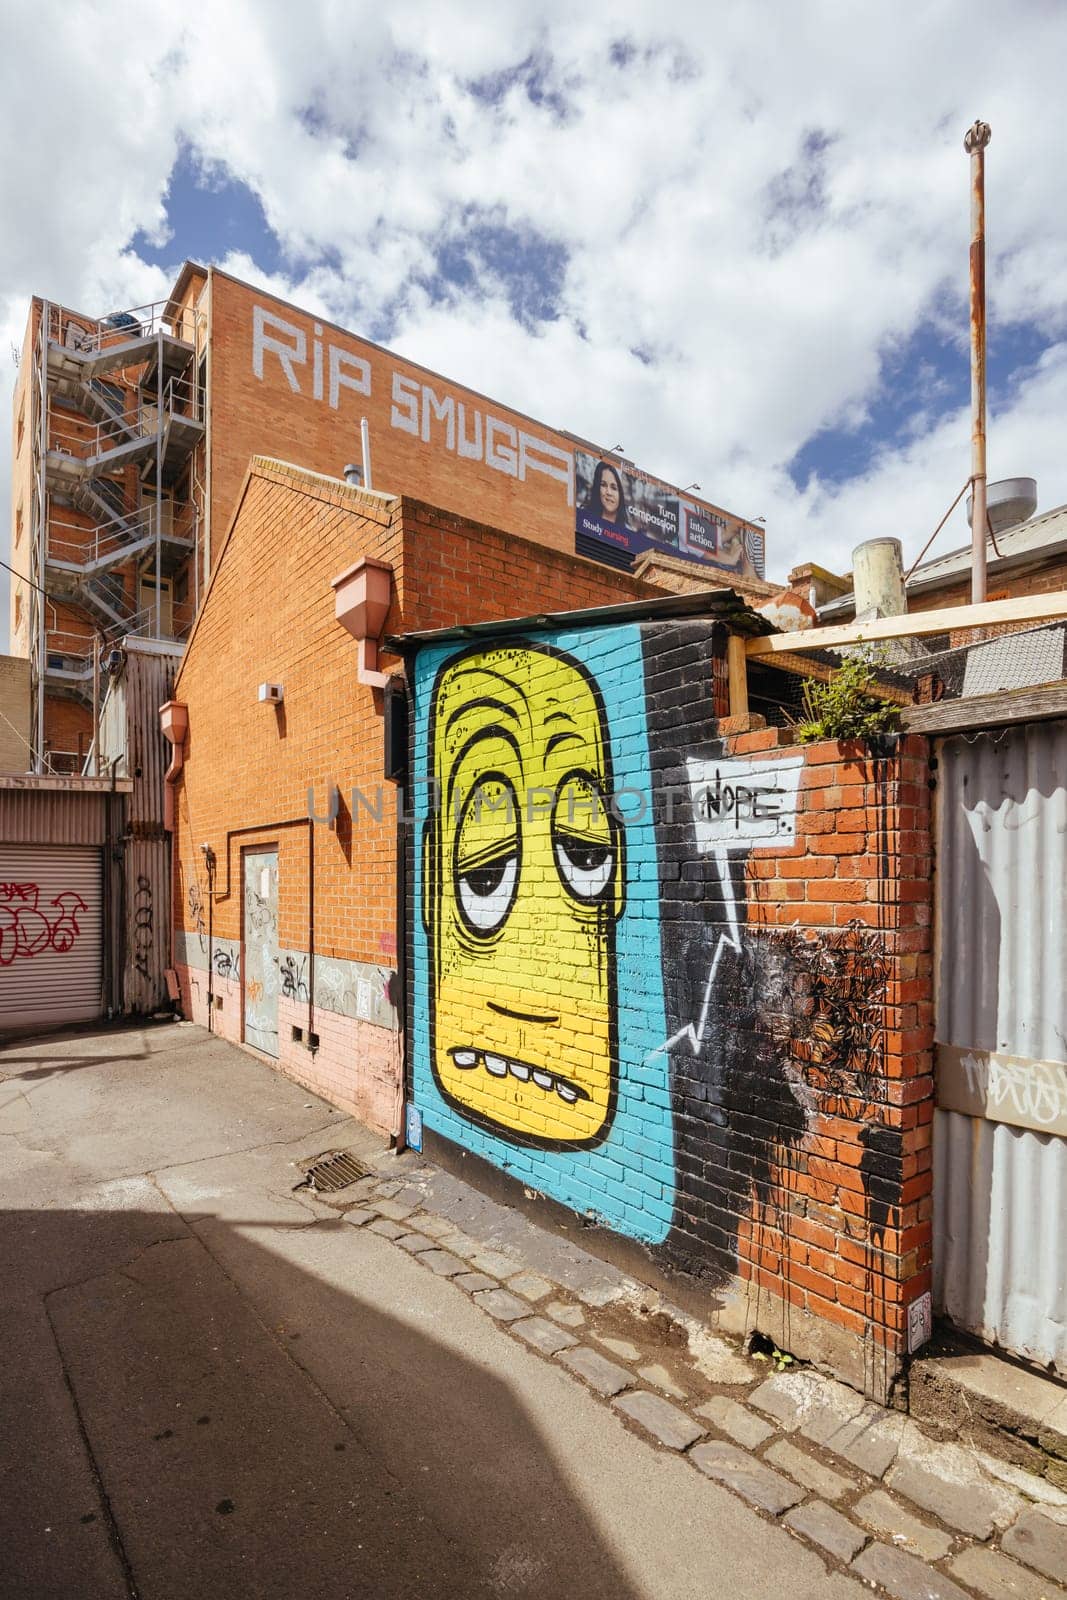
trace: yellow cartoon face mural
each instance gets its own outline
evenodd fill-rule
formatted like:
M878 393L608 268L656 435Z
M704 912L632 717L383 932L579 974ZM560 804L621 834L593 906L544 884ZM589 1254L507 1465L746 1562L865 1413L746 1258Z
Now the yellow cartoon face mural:
M616 1096L615 923L623 908L623 831L607 806L611 788L610 753L602 703L595 684L578 661L558 650L522 644L468 653L443 667L434 686L429 732L438 800L423 839L423 911L431 954L431 1059L438 1086L452 1105L483 1126L523 1143L554 1147L588 1145L606 1136Z

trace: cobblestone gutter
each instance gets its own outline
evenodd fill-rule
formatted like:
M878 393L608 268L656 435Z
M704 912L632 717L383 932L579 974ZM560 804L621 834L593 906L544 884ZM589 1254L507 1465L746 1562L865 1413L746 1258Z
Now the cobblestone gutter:
M617 1269L409 1154L381 1158L378 1172L319 1202L342 1213L347 1224L376 1232L469 1296L479 1308L545 1359L559 1364L614 1409L623 1422L660 1448L684 1455L694 1470L723 1485L818 1551L830 1567L847 1570L898 1600L1067 1600L1067 1492L977 1448L932 1440L911 1418L867 1402L855 1391L807 1366L773 1372L773 1362L747 1356Z

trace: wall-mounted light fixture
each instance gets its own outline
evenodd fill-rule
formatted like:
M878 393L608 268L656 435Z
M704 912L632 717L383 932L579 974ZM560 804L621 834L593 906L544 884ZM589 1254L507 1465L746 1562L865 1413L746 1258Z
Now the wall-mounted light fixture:
M257 694L259 703L269 704L277 706L282 704L284 700L284 685L277 683L264 682L259 685Z

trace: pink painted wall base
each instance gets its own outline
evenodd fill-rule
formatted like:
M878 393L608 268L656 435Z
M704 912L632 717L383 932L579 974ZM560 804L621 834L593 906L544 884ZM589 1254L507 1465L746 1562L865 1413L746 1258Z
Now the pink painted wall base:
M399 1132L402 1115L401 1039L394 1030L317 1008L312 1017L318 1044L314 1051L307 1048L308 1004L279 997L279 1055L276 1068L286 1076L387 1137ZM222 1006L213 1006L209 1020L207 973L183 964L177 967L183 1015L240 1047L244 1045L240 983L215 976L212 981L212 993L216 1002L221 998ZM302 1038L293 1039L294 1029L301 1030Z

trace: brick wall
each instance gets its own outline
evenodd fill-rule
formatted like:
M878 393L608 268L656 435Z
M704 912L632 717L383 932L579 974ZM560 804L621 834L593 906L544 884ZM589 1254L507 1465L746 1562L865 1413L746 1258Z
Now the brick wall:
M278 851L277 949L307 960L310 955L389 973L395 965L394 846L389 827L362 830L354 839L348 803L354 786L372 794L381 784L381 725L373 693L355 683L355 646L336 622L330 578L363 553L400 560L400 525L383 502L353 494L342 485L280 466L252 470L173 692L190 710L185 762L177 793L174 864L176 926L180 934L212 939L201 966L193 957L178 963L188 1013L239 1043L243 1037L240 951L244 934L242 866L245 851ZM360 1039L362 1018L296 1002L303 1036L296 1040L284 990L279 997L278 1060L282 1070L343 1106L362 1106L370 1122L388 1132L395 1121L395 1092L368 1100L361 1087L358 1055L343 1044ZM369 1063L395 1054L395 1022L364 1025L382 1038L363 1051ZM308 821L309 789L318 814L326 816L333 787L344 797L333 827ZM277 709L256 699L259 683L283 683L285 703ZM202 844L210 844L217 863L213 883L208 878ZM222 1009L208 1009L209 968ZM293 996L312 988L305 971ZM309 1049L310 1032L319 1034L319 1048Z
M369 495L311 472L258 458L252 465L173 693L190 712L184 765L177 789L174 861L176 956L185 1013L243 1043L243 859L246 852L278 851L277 943L284 986L279 998L277 1057L281 1070L385 1132L398 1128L400 1054L396 1006L381 1000L397 968L395 792L382 776L382 694L356 681L356 644L335 619L331 579L365 554L392 564L394 602L385 631L397 632L545 609L629 600L653 591L627 577L414 502ZM277 710L257 701L257 686L266 680L284 685L284 705ZM318 816L327 817L334 788L340 794L333 826L308 824L308 795ZM218 865L208 880L202 844L210 845ZM382 812L378 824L353 791ZM314 849L312 901L309 831Z
M558 612L656 597L664 592L652 584L560 551L541 551L536 545L475 521L405 497L401 501L404 543L403 586L403 626L412 631L477 623L544 612Z
M393 495L413 493L448 511L465 514L531 542L573 555L575 547L575 514L572 478L575 439L499 401L479 394L213 269L211 276L211 511L215 542L230 515L251 456L264 452L337 476L349 460L359 460L360 419L365 416L370 428L374 483ZM258 374L254 366L256 308L269 319L260 332L290 353L288 369L272 344L261 348ZM707 509L762 538L762 531L701 500ZM340 380L331 396L331 368L337 361ZM522 403L520 383L513 398Z
M0 760L0 774L15 774L27 772L32 764L31 753L27 747L30 739L30 680L28 659L21 656L0 655Z
M84 703L63 697L51 696L46 699L45 734L45 747L50 756L54 753L84 757L92 742L92 711Z
M820 1359L873 1394L886 1395L903 1360L907 1307L929 1287L931 1072L929 811L925 746L912 740L878 754L834 745L794 747L780 730L720 738L714 689L725 648L725 630L707 622L569 628L427 645L414 662L413 772L437 780L450 803L435 812L423 787L410 852L410 1055L414 1094L430 1132L490 1162L533 1190L648 1248L658 1269L709 1286L723 1327L766 1333L795 1354ZM591 794L619 796L591 822Z
M759 1318L786 1349L796 1346L798 1328L817 1351L823 1342L812 1317L855 1337L844 1371L857 1382L862 1349L864 1386L877 1394L885 1391L907 1346L907 1308L930 1289L932 1250L932 845L926 744L912 738L880 758L858 747L823 744L803 748L795 844L787 851L757 848L746 863L746 904L756 998L742 1026L731 1019L742 1057L754 1046L760 1066L768 1050L804 1114L794 1138L777 1136L776 1155L755 1192L739 1236L739 1273L750 1289L770 1291ZM789 736L778 731L732 740L729 753L756 761L772 760ZM758 1075L748 1086L755 1129L766 1120Z

